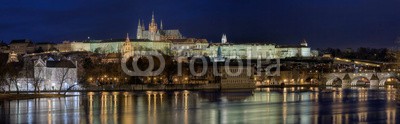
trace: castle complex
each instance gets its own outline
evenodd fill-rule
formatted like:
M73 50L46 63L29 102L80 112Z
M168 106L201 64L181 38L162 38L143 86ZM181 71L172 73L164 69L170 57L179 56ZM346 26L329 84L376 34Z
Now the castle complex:
M153 13L149 26L148 24L148 30L145 29L144 23L139 20L136 35L136 39L130 39L128 35L125 39L100 40L78 41L68 41L58 44L48 44L52 47L47 48L48 46L42 44L39 46L43 49L44 45L47 51L56 50L60 52L83 51L105 54L112 53L120 53L124 55L128 55L127 53L138 55L147 55L155 51L164 53L165 54L180 57L207 56L211 58L215 58L217 57L221 60L221 58L232 59L271 59L278 58L301 57L310 57L315 56L316 53L312 53L310 48L305 40L301 41L298 45L286 46L288 45L278 45L270 43L254 43L238 44L228 41L227 35L223 34L220 43L209 43L206 39L186 38L182 36L179 30L164 30L161 22L159 27L156 21ZM22 54L31 53L38 45L26 45L27 42L23 42L25 47L14 47L22 44L19 42L11 42L9 49L5 52L14 52L18 54ZM27 49L20 49L25 48Z

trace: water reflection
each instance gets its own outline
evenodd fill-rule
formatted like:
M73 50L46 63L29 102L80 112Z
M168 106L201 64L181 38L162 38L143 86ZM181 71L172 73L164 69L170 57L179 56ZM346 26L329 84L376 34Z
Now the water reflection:
M398 113L394 95L395 90L390 88L382 89L374 89L362 88L354 89L328 88L335 92L323 93L317 88L311 88L302 87L298 88L277 89L271 88L257 89L253 91L180 91L165 92L159 91L135 92L94 92L82 93L77 96L62 98L46 98L26 100L19 100L7 102L1 102L1 108L0 121L7 123L99 123L191 123L266 123L338 123L368 122L379 123L396 123L398 120ZM306 92L297 92L300 90L311 90Z

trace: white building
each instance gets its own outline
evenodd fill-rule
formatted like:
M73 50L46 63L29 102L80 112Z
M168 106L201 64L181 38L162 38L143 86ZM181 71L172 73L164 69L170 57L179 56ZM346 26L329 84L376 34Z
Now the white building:
M186 39L172 39L168 40L171 41L171 50L173 55L176 56L182 56L186 57L195 56L201 56L205 54L206 53L205 51L209 45L209 44L206 39L199 39L190 38Z
M62 82L62 90L65 90L71 86L72 86L77 83L77 63L69 60L55 60L51 58L44 60L40 58L34 63L34 79L41 82L40 90L59 90L61 84Z
M312 57L311 54L311 50L309 46L308 48L306 41L301 41L303 42L299 45L287 46L271 44L251 43L244 44L222 43L210 44L210 45L207 49L207 55L213 58L217 57L217 52L220 47L221 50L221 54L224 58L233 59L273 59L280 58L301 57Z

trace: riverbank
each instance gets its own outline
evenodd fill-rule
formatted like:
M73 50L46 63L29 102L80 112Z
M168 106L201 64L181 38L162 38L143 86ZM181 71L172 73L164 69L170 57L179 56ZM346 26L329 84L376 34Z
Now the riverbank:
M198 91L204 91L225 90L239 90L244 89L269 88L278 88L299 87L318 87L318 85L273 85L255 86L251 86L247 84L244 85L236 84L232 86L222 86L219 84L177 84L173 85L167 84L135 84L131 85L122 85L116 86L112 85L94 86L89 86L85 87L73 88L68 90L61 90L62 93L63 92L100 92L104 91L108 92L115 91L179 91L183 90ZM60 90L41 90L41 92L44 92L54 94L60 91ZM27 91L21 90L20 93L25 94L30 94L34 92L32 91ZM8 93L11 93L16 94L16 91L8 91Z
M0 94L0 101L5 101L16 100L27 99L44 98L55 98L71 96L72 95L56 94Z

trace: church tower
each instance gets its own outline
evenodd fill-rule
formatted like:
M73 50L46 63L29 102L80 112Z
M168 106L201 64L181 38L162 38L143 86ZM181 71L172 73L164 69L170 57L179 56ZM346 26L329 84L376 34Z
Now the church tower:
M303 39L303 40L300 44L300 46L307 47L308 45L307 41L305 40L307 39Z
M227 40L226 34L223 34L221 39L221 43L224 44L228 43Z
M160 30L163 30L163 24L161 19L160 26Z
M15 62L19 62L18 57L18 55L13 51L12 50L9 54L8 58L7 63Z
M137 30L136 40L137 39L143 39L142 34L143 36L143 29L141 23L140 22L140 18L139 20Z
M128 33L125 41L122 47L122 52L123 58L127 59L132 56L134 56L133 52L134 54L133 49L129 38L129 34Z
M157 31L157 25L154 18L154 13L153 11L151 22L149 25L149 32L152 33L156 33Z

